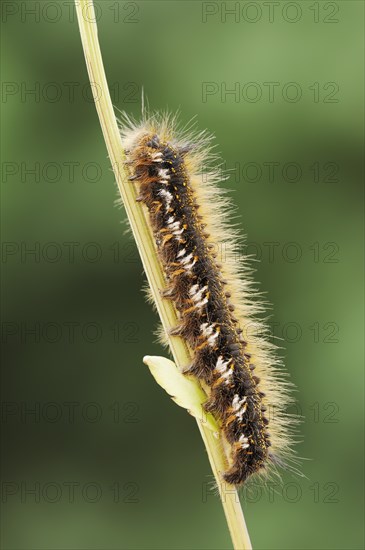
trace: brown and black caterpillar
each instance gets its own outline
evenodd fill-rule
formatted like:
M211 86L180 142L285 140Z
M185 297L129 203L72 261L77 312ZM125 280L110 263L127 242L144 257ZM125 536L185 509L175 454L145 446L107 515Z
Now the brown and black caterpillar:
M212 168L207 170L212 158L210 151L211 136L205 133L193 134L177 131L174 117L154 115L137 125L128 119L122 129L122 139L131 173L130 181L138 190L138 200L146 206L159 257L164 269L167 285L163 292L164 298L173 301L181 322L172 332L184 338L193 354L193 360L186 372L197 377L209 388L209 397L205 405L207 411L212 412L221 424L223 433L230 447L230 466L223 478L230 484L241 484L252 474L265 472L270 464L281 464L290 450L290 417L284 412L290 400L288 393L289 385L275 355L275 347L267 341L265 325L255 317L263 308L255 298L248 267L238 262L234 252L238 236L227 219L231 203L217 185L220 178L219 170ZM220 242L225 244L225 257L221 264L217 256L217 246Z

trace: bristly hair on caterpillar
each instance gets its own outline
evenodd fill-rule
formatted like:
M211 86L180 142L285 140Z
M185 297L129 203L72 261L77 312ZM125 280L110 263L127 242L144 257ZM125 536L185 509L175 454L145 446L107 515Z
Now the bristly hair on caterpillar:
M191 352L193 362L186 366L185 374L197 377L207 392L206 410L212 413L220 424L225 443L229 450L229 466L222 478L231 485L240 485L252 474L265 474L277 465L285 466L291 455L293 418L285 412L291 402L290 391L291 385L276 354L276 347L269 341L267 328L260 318L264 309L253 284L247 258L237 258L238 231L228 219L233 206L225 191L217 186L222 179L221 170L213 165L216 160L211 148L212 136L206 132L193 132L188 129L179 129L176 117L168 114L144 114L141 122L135 122L124 114L121 124L122 141L130 173L130 184L136 186L139 201L145 210L153 233L156 250L165 274L166 287L161 290L163 297L174 304L179 321L170 334L183 338ZM217 249L224 246L224 256L218 257Z

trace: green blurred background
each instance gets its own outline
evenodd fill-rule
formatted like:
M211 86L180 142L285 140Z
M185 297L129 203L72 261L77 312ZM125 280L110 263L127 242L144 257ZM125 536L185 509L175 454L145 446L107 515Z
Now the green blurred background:
M3 1L2 6L2 203L3 207L2 294L3 393L2 398L2 549L219 549L231 547L219 499L209 488L213 478L195 422L158 387L141 361L144 354L163 354L153 335L158 321L141 290L146 280L132 239L126 232L125 213L113 206L117 195L90 89L72 2ZM139 116L142 85L152 109L180 109L182 123L197 115L197 125L216 134L218 149L232 174L225 186L232 189L239 223L247 236L248 251L260 260L255 277L273 305L271 321L273 337L280 337L285 363L297 388L297 411L303 414L298 455L308 458L301 467L306 479L286 473L266 491L258 483L242 493L242 503L255 549L363 549L363 482L362 245L363 3L359 1L313 2L231 2L153 1L121 2L105 0L97 3L99 37L115 107Z

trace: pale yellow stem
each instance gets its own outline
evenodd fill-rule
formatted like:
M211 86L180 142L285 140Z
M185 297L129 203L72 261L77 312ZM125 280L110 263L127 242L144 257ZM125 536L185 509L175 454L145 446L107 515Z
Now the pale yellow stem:
M165 287L164 275L156 254L156 248L144 209L136 201L136 192L135 188L128 179L129 174L125 164L125 157L122 147L120 135L110 96L106 78L98 39L96 19L92 0L75 0L76 9L82 42L90 81L95 94L95 102L105 141L116 179L119 191L123 201L131 227L158 312L167 335L170 329L176 325L177 319L176 311L171 301L161 299L160 289ZM199 427L220 494L233 545L236 550L245 550L252 549L237 491L223 482L221 474L227 467L227 460L220 440L215 438L212 431L201 420L197 420ZM176 364L180 370L191 362L191 355L182 338L169 336L169 344Z

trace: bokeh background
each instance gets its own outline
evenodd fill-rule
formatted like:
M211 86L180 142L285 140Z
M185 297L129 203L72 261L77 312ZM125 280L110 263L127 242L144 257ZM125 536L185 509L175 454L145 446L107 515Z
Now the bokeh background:
M2 396L2 549L229 549L231 545L219 499L209 488L213 478L195 422L158 388L142 361L143 354L163 354L154 337L158 319L143 296L144 275L132 238L126 232L125 213L114 206L117 194L90 89L72 2L2 1L2 292L3 391ZM361 1L235 2L149 1L123 2L97 1L99 36L115 108L140 116L142 86L152 109L180 110L183 124L197 114L197 127L211 130L231 176L224 185L232 190L239 222L248 239L245 251L254 255L257 280L273 306L270 321L274 337L281 338L282 355L296 387L297 411L305 417L299 436L303 478L286 473L266 491L258 483L242 493L242 503L255 549L363 549L363 360L362 274L363 34L364 5Z

